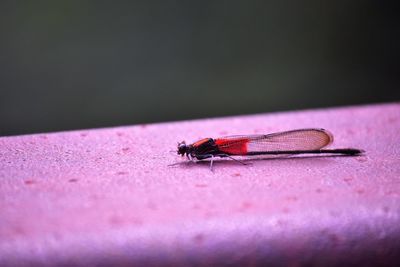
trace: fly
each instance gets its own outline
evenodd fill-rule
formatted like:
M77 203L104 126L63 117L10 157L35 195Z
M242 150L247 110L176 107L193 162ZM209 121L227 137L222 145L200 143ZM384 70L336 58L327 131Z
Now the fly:
M328 154L357 155L363 152L361 149L350 148L326 149L324 148L333 142L333 135L328 131L324 129L319 129L311 128L309 129L300 129L274 133L263 135L240 135L217 138L204 138L192 144L187 145L185 141L178 143L178 147L177 151L178 155L185 156L192 161L195 159L199 160L210 159L210 168L212 171L213 161L215 157L227 157L239 162L244 163L234 158L234 156L281 155L316 154Z

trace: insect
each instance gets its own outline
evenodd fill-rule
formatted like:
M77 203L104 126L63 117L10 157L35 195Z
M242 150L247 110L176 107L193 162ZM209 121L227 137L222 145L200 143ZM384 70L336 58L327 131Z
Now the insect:
M323 149L333 142L333 135L328 131L324 129L311 128L309 129L300 129L274 133L269 134L249 135L240 135L223 137L214 139L212 138L204 138L192 144L187 145L184 141L178 143L177 154L182 156L186 156L190 161L197 160L211 159L210 164L210 168L212 171L214 157L227 157L244 164L246 164L234 158L234 156L280 155L315 154L330 154L357 155L362 153L362 150L353 148Z

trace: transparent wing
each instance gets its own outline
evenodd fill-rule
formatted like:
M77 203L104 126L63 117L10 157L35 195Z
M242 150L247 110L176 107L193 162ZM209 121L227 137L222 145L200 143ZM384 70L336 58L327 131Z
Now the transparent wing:
M301 129L275 133L264 135L247 135L230 136L216 139L215 141L221 151L230 154L243 155L249 152L277 151L304 150L317 150L327 146L328 145L333 142L333 135L326 130L322 129Z

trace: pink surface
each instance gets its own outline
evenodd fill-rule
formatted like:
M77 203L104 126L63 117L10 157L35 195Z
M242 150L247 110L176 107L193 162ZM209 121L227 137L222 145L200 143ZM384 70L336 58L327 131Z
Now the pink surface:
M400 256L400 104L391 104L296 112L279 113L91 130L0 138L0 266L49 265L118 265L149 266L158 265L181 266L208 266L214 264L245 266L262 266L267 263L284 266L317 265L326 266L355 264L395 266ZM168 151L175 150L178 141L192 142L204 137L217 137L223 135L265 133L307 127L326 128L334 134L336 140L331 147L352 147L366 150L366 155L355 157L311 157L253 160L251 165L244 166L228 159L215 161L215 172L210 172L208 164L182 164L172 167L167 165L185 160Z

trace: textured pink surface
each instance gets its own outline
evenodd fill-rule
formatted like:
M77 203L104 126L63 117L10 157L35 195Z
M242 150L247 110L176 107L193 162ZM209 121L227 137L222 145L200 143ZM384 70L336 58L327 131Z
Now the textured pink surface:
M175 266L206 266L217 264L255 266L267 264L297 266L314 264L324 266L361 263L365 266L383 264L395 266L400 256L400 103L345 108L269 114L80 131L0 138L0 266L35 265L123 265L136 264L140 266L166 265ZM222 135L264 133L307 127L327 128L334 134L336 140L331 147L352 147L364 149L367 155L356 157L312 157L254 160L251 165L245 166L226 159L216 161L214 173L210 172L208 164L180 164L171 168L166 165L185 160L168 151L175 150L178 141L192 142L203 137L217 137Z

